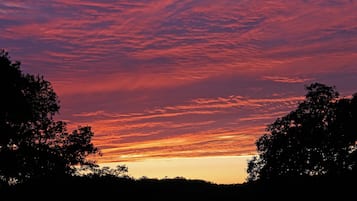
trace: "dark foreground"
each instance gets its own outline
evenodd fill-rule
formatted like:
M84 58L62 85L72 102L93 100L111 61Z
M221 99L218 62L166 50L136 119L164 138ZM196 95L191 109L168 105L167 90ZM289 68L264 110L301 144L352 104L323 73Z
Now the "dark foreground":
M40 178L24 184L13 186L8 186L2 185L0 191L0 200L64 200L156 200L220 200L301 200L355 200L357 195L356 179L353 175L343 177L301 178L283 178L272 181L263 181L251 183L226 185L218 185L199 180L189 180L180 178L176 179L165 179L161 180L153 179L144 179L136 180L128 178L106 177L89 178L83 177Z

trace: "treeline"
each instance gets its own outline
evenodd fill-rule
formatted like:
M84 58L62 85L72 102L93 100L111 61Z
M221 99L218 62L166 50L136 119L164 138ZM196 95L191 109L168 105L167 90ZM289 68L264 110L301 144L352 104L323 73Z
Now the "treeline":
M356 175L344 175L346 176L332 177L323 176L317 177L282 177L267 181L261 180L242 184L220 185L200 180L189 180L184 178L164 179L135 179L124 177L114 177L110 176L96 177L75 176L61 177L47 177L30 180L24 183L13 186L8 186L0 189L1 200L50 200L52 201L69 200L153 200L157 201L164 200L215 200L219 201L232 200L321 200L325 199L346 200L355 200L355 186L354 186Z
M134 179L126 177L117 177L109 176L97 177L75 176L70 176L66 177L45 177L30 180L27 182L13 186L8 186L0 191L2 200L23 200L27 199L42 200L200 200L203 198L211 198L215 200L225 200L233 196L235 186L224 186L214 184L200 180L188 180L183 178L165 179Z

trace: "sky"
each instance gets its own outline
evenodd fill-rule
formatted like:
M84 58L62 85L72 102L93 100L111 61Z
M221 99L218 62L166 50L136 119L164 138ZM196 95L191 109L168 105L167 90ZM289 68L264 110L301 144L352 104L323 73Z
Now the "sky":
M126 0L13 0L0 2L0 47L8 51L12 59L21 61L23 72L43 75L45 79L51 82L61 102L61 111L55 118L68 122L69 129L90 125L94 132L93 143L102 150L103 156L95 160L102 165L126 164L132 177L147 176L157 178L181 176L194 179L203 179L217 183L241 183L245 181L247 160L256 153L255 141L265 133L266 126L296 108L297 104L304 99L306 85L316 81L335 87L345 97L357 92L357 0L298 0L294 1L278 0L271 1L251 0L149 0L130 1Z

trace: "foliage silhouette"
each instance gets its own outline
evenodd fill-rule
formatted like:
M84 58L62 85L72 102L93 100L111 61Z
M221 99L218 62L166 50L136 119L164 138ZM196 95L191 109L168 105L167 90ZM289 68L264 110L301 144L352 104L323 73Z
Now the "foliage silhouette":
M85 167L81 169L79 168L75 175L80 176L82 176L90 178L111 177L116 178L129 178L128 174L127 176L128 171L128 167L124 165L117 165L116 168L112 168L107 166L102 167L96 166L85 166Z
M320 83L313 83L306 87L307 92L305 100L298 105L297 109L283 117L278 119L267 127L268 134L265 134L257 140L256 145L259 156L254 157L248 164L248 181L272 179L279 177L314 176L328 175L333 176L340 176L356 171L356 162L357 148L356 144L357 136L357 97L356 93L351 99L345 98L339 98L339 94L334 87L327 86Z
M82 165L95 166L94 161L87 160L86 157L91 154L98 154L99 151L91 142L93 134L90 127L80 127L71 133L67 133L65 121L54 121L54 115L59 112L60 107L58 98L52 87L50 82L45 80L42 76L36 76L23 73L20 68L20 62L12 62L7 52L1 49L0 54L0 89L3 94L2 103L0 106L0 180L6 183L13 182L22 182L34 177L72 174L76 165Z

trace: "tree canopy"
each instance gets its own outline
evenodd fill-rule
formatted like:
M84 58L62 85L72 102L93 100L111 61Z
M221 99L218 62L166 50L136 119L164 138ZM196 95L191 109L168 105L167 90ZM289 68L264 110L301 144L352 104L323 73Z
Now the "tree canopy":
M0 50L0 89L3 94L2 103L0 106L0 180L7 182L14 181L20 182L35 176L41 176L65 174L69 174L73 173L75 165L86 165L91 166L95 165L94 161L87 160L86 157L91 154L96 154L100 151L92 144L91 140L94 134L89 126L80 127L69 134L66 129L66 123L62 121L54 121L54 115L58 113L60 108L58 97L54 91L50 82L45 80L42 76L23 73L20 68L20 62L13 62L6 51Z
M282 176L303 176L326 175L340 175L356 171L357 155L357 93L350 98L339 98L339 94L334 87L329 86L319 83L313 83L306 87L307 92L305 100L300 103L296 109L285 116L279 118L267 127L267 133L260 137L256 142L258 155L248 162L248 181L252 181L260 179L270 179Z

